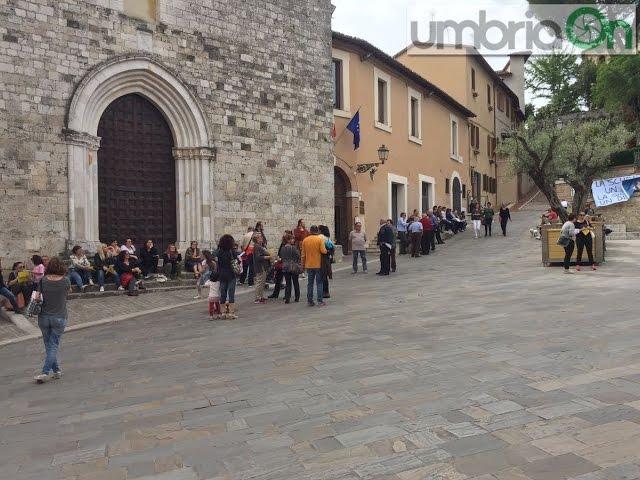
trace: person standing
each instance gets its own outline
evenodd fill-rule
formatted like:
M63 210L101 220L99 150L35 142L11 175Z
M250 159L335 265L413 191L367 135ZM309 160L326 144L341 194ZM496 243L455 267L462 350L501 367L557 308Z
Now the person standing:
M274 265L275 274L274 285L274 290L272 294L267 298L274 299L278 299L280 291L284 285L282 283L284 278L283 263L281 259L282 250L288 243L288 236L293 233L290 231L285 231L285 232L281 240L281 243L278 250L276 262Z
M420 257L420 251L423 232L423 227L421 222L414 219L409 226L409 231L411 243L411 257L416 258Z
M479 238L481 232L481 228L483 216L479 205L475 203L475 208L472 212L472 219L474 234L475 239Z
M305 238L309 236L309 232L306 228L305 223L303 219L299 219L297 225L297 226L294 230L295 245L300 251L301 245Z
M332 265L334 261L335 251L335 246L330 237L330 231L328 227L324 225L319 225L318 227L321 235L324 239L325 243L325 247L327 250L327 254L322 254L322 265L321 270L323 281L323 298L330 298L329 282L332 278Z
M297 242L293 234L287 234L286 239L287 243L281 250L280 256L283 266L283 271L286 284L285 289L285 303L289 304L291 299L292 287L293 286L295 294L294 301L298 303L300 298L299 275L302 271L300 250L296 244Z
M217 257L218 261L217 263L220 286L220 301L221 307L224 307L223 313L223 317L227 319L234 320L238 318L235 313L235 299L236 273L235 264L238 260L234 249L235 241L231 235L225 234L220 239L218 245Z
M565 251L564 266L564 273L572 273L570 270L570 265L571 257L574 251L576 236L576 228L574 222L576 216L572 213L568 215L568 220L562 225L560 236L558 243L563 246Z
M408 225L406 219L406 213L403 212L398 219L396 226L397 231L400 243L399 254L404 256L407 252L408 239L407 232Z
M320 234L318 226L313 225L310 229L310 235L302 242L301 257L303 270L307 271L308 275L307 294L307 301L309 306L315 306L313 294L314 292L314 282L316 286L316 296L319 306L325 306L323 294L323 281L321 272L322 262L322 255L326 255L328 252L326 248L324 239Z
M255 299L254 303L259 304L263 304L267 303L267 299L264 296L266 281L271 265L271 256L264 245L264 239L260 233L254 233L254 250L253 254L254 268L256 277L255 292Z
M426 213L431 221L433 227L432 232L430 236L430 241L431 251L435 251L436 247L437 236L439 235L439 222L436 216L432 210L430 210Z
M495 215L495 211L494 211L490 202L487 202L485 209L483 211L483 218L485 229L485 236L492 236L492 227L493 219Z
M381 267L377 275L384 276L390 275L390 260L393 238L393 232L386 220L382 219L380 221L380 228L378 234L378 244L380 251L380 261Z
M501 227L503 235L504 236L506 236L507 232L507 225L510 220L511 222L511 217L509 208L503 203L501 206L499 213Z
M444 224L441 220L440 207L434 207L433 212L433 218L435 218L435 224L434 232L436 241L438 245L442 245L445 243L442 238L441 234L443 229Z
M420 221L423 228L423 232L421 242L421 251L422 255L429 255L431 250L432 241L433 233L433 224L428 214L424 213Z
M67 296L71 289L70 279L66 276L67 270L63 262L59 258L55 257L50 259L44 276L41 280L39 290L36 294L36 298L42 302L41 309L38 319L38 325L41 331L46 354L42 372L33 379L40 384L50 379L61 379L62 373L57 358L57 354L67 321Z
M240 285L244 285L246 280L248 287L254 286L255 274L253 267L253 251L254 247L253 243L254 227L249 227L246 234L243 237L240 247L242 251L241 256L242 256L243 270L239 280Z
M397 268L396 259L397 246L398 238L398 233L396 229L392 219L387 220L388 225L391 229L393 234L393 239L392 246L390 254L390 268L392 273L395 273Z
M590 221L586 216L584 212L580 212L574 222L576 232L575 239L577 250L576 271L580 271L583 253L584 249L586 248L590 266L593 271L597 270L594 262L592 232Z
M478 205L478 202L473 198L471 198L469 206L469 211L473 213Z
M353 269L352 273L355 274L358 272L358 256L361 259L363 272L367 274L367 267L366 250L368 241L366 233L362 231L362 222L356 222L354 230L350 233L349 238L353 259Z

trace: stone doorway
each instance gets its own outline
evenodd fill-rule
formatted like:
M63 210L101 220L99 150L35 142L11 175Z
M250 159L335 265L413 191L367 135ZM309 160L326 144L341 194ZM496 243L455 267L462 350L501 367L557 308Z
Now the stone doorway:
M153 240L159 250L163 251L168 244L177 240L175 163L172 152L174 144L171 130L163 115L150 101L138 94L127 94L113 101L103 113L98 126L98 136L102 138L98 156L99 238L104 244L116 240L121 242L130 237L139 248L149 239Z
M334 204L335 222L335 229L334 233L337 244L341 245L345 254L348 253L348 240L349 234L353 226L352 200L347 195L351 190L351 184L347 175L340 167L334 167L334 178L335 200Z

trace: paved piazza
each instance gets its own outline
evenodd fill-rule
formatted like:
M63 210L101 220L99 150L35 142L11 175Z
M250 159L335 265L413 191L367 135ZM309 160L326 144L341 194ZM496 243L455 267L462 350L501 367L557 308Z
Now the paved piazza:
M610 243L610 261L600 271L567 276L560 269L540 267L539 244L525 232L534 217L530 211L515 215L514 237L473 240L468 232L429 258L401 260L399 273L387 279L344 272L337 273L330 306L324 309L278 303L255 307L246 295L240 298L241 318L235 322L207 322L204 305L193 305L124 322L69 333L63 338L61 356L65 379L37 387L30 379L41 364L43 347L34 340L0 348L0 479L112 479L177 480L214 479L540 480L547 479L611 480L640 478L640 317L637 304L640 243Z

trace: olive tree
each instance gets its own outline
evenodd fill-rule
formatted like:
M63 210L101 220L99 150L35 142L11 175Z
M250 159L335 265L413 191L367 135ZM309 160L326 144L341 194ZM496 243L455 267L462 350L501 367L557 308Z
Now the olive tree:
M616 124L610 119L603 119L587 121L572 121L565 124L558 120L547 118L539 118L528 121L509 135L499 146L497 151L499 155L510 157L512 169L516 172L527 174L548 200L550 206L556 210L562 220L566 221L568 214L556 192L556 181L563 179L575 190L573 206L574 211L581 210L593 181L606 173L610 166L610 159L612 154L622 149L630 135L624 126Z

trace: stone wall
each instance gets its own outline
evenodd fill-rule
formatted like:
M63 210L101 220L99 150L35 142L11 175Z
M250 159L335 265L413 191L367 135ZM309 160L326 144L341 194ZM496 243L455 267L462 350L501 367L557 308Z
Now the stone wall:
M210 211L216 236L226 232L238 235L260 218L273 238L301 216L314 223L333 224L333 164L329 135L332 118L330 65L332 7L329 0L251 0L240 2L229 0L157 1L157 20L149 22L125 16L122 0L63 1L45 0L9 0L0 4L0 165L0 219L0 256L18 260L34 252L59 253L65 249L69 234L68 173L67 145L62 134L70 100L81 79L97 66L120 55L147 55L174 73L202 106L217 156L210 170L214 201Z

